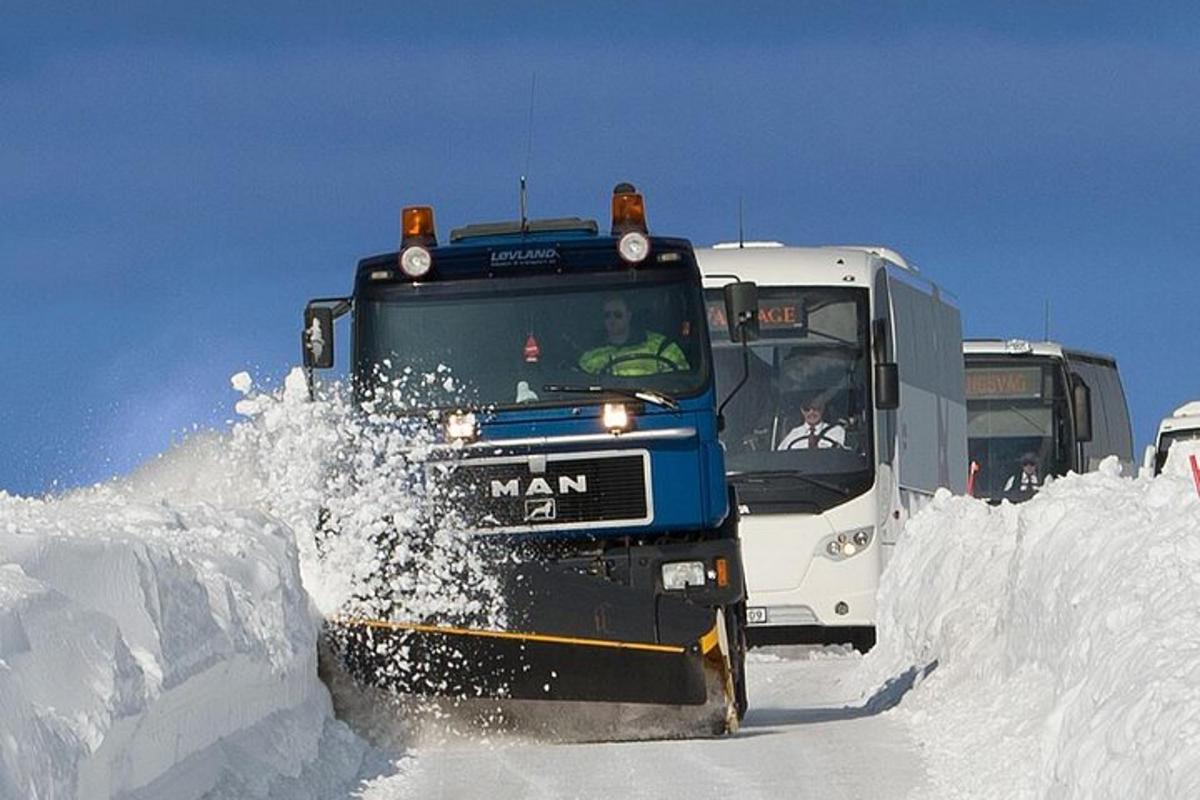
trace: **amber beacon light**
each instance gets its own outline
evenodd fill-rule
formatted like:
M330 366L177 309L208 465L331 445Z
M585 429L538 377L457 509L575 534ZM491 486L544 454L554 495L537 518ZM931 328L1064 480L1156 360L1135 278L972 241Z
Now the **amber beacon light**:
M429 206L412 206L403 208L402 215L402 247L406 247L411 245L436 246L437 242L434 224L433 209Z
M403 208L401 219L402 232L400 262L401 270L410 278L421 278L428 273L432 265L432 256L427 248L437 246L432 206L412 206Z
M622 258L629 263L637 263L643 261L650 252L644 200L631 183L621 183L614 187L612 203L612 236L619 236L618 251Z

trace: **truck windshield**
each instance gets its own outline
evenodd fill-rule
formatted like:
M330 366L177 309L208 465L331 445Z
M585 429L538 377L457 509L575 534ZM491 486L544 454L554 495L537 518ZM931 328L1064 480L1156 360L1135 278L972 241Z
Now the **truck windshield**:
M360 299L356 311L356 380L361 392L387 399L400 411L436 407L471 407L595 403L610 399L594 391L564 391L562 387L602 387L622 390L641 389L676 398L701 392L709 379L701 293L693 272L684 269L574 274L568 281L562 274L385 286ZM381 395L376 390L381 385L389 389Z
M1062 363L1050 360L1022 357L1018 363L969 359L966 364L966 394L968 417L968 450L974 473L973 494L979 497L1001 497L1010 479L1020 474L1023 461L1033 459L1040 481L1049 475L1063 475L1070 467L1071 443L1068 406L1065 394Z
M864 289L763 287L759 291L760 339L750 346L748 380L725 409L726 468L736 479L764 486L764 502L807 497L810 503L826 508L871 485L873 450L868 378L869 350L867 293ZM723 400L743 377L742 345L729 342L721 292L708 292L709 327L714 331L714 361L719 395ZM795 475L814 477L820 481L797 481Z

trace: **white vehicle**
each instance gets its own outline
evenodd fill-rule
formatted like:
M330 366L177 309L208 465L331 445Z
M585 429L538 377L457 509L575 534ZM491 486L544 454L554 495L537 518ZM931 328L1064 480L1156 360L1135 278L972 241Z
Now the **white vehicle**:
M751 243L696 250L705 281L718 391L722 399L727 471L738 492L751 642L849 641L864 649L873 643L878 579L905 522L941 486L962 493L967 472L961 318L955 300L928 281L890 249L867 247L787 247L774 243ZM758 284L758 339L746 344L729 342L720 288L731 281Z
M1176 409L1171 416L1163 419L1158 430L1154 447L1150 449L1148 460L1152 459L1153 474L1157 475L1162 473L1171 446L1178 441L1200 440L1200 401L1192 401Z
M1031 455L1040 478L1094 470L1105 456L1116 454L1129 475L1134 465L1130 417L1116 362L1111 356L1065 348L1059 343L992 339L964 342L971 495L999 502L1002 498L1017 501L1031 496L1012 491L1010 480Z

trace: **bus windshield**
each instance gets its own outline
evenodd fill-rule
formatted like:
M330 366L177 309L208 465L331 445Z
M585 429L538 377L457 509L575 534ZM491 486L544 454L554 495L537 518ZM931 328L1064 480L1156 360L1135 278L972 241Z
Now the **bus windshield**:
M707 353L700 287L690 271L628 271L580 274L567 281L556 275L386 285L359 299L356 309L355 374L360 392L387 401L400 412L438 407L502 407L516 405L555 405L612 400L611 396L568 389L598 387L620 390L648 390L672 399L701 392L708 382Z
M736 480L774 485L773 500L809 496L819 507L829 507L868 487L873 474L873 441L870 414L868 374L869 356L868 296L866 290L836 287L761 287L759 293L760 339L750 345L748 380L724 410L727 471ZM744 370L742 345L728 341L723 301L719 290L707 292L709 326L714 332L714 361L719 396L724 400L742 378ZM798 480L795 476L808 476L811 480Z
M1039 481L1050 475L1063 475L1070 467L1070 438L1069 417L1062 363L1046 359L1022 358L1019 363L969 359L966 364L966 395L968 418L968 448L973 474L973 494L979 497L1000 497L1011 488L1009 479L1019 479L1023 460L1035 464Z
M1161 474L1165 465L1170 449L1178 441L1193 441L1200 440L1200 427L1161 432L1159 436L1157 451L1155 457L1155 469L1154 474Z

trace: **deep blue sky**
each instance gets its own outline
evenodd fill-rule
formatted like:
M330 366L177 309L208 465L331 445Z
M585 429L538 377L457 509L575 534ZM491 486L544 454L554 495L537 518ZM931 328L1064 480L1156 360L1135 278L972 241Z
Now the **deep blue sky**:
M1044 301L1052 303L1052 336L1069 344L1113 353L1122 367L1139 446L1151 438L1159 417L1200 392L1195 338L1200 279L1194 252L1200 218L1200 14L1187 5L754 3L593 4L507 2L434 11L402 4L277 5L125 3L119 15L29 3L26 12L5 4L0 31L0 336L7 346L0 409L0 489L29 494L124 473L193 425L219 425L232 416L228 376L243 369L277 381L296 359L300 309L309 296L346 292L357 257L395 247L402 204L434 203L441 228L514 214L517 176L526 171L531 76L536 75L529 195L534 216L605 216L611 185L626 178L644 190L653 229L706 243L735 237L738 196L744 197L747 235L798 244L885 243L900 250L962 301L967 335L1042 336Z

